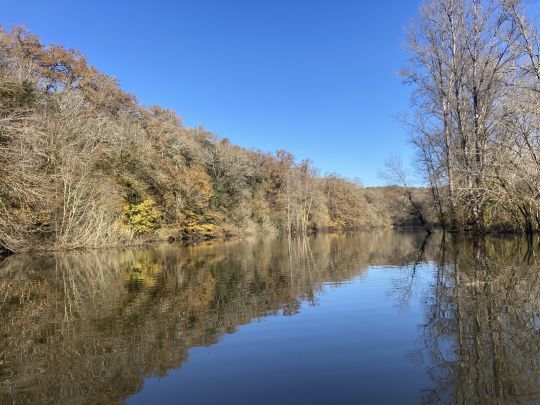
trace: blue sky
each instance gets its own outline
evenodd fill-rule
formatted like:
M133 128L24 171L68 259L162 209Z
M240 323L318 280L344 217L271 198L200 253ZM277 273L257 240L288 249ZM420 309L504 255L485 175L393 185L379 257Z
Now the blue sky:
M125 90L135 94L143 105L157 104L175 110L189 126L201 126L242 146L269 151L286 148L300 158L311 158L322 173L333 172L352 178L360 178L365 185L382 184L376 173L389 155L397 155L409 162L415 153L407 140L407 131L393 117L408 110L410 89L403 85L396 74L406 61L406 55L402 48L408 23L416 16L420 0L369 1L365 0L290 0L92 1L3 0L0 22L4 27L23 24L46 43L56 43L80 50L95 67L119 80Z

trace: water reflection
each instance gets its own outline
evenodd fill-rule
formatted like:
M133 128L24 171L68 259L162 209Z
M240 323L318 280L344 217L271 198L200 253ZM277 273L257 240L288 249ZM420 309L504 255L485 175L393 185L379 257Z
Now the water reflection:
M436 387L425 394L425 402L448 403L532 403L540 400L540 330L537 323L540 318L540 274L538 264L538 244L507 238L488 238L479 240L454 240L446 243L443 239L430 294L427 297L425 324L422 329L421 338L429 364L429 372Z
M226 334L234 333L240 326L271 315L292 316L299 313L304 302L317 306L324 285L339 286L351 279L365 277L377 266L393 273L386 299L395 302L398 310L420 302L425 319L418 323L416 350L405 354L431 377L431 385L419 387L417 397L420 401L449 403L534 401L540 398L540 285L536 247L515 239L485 239L481 241L445 239L440 234L427 238L421 233L376 232L351 236L327 235L309 239L280 239L217 243L183 248L168 246L139 250L132 249L39 257L22 256L10 257L0 263L0 380L9 380L20 403L121 403L142 388L144 380L150 376L165 376L171 370L183 367L191 348L215 344ZM0 403L10 403L9 389L4 385L0 394Z

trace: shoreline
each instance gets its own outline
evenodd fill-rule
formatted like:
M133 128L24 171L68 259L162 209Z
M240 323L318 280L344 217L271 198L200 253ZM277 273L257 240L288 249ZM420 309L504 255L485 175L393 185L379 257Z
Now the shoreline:
M63 248L35 249L18 252L0 251L0 260L17 255L50 255L77 252L86 252L112 249L143 248L161 244L177 245L181 247L193 246L202 243L211 243L216 242L238 240L249 237L263 237L265 238L269 236L262 233L247 233L245 234L238 234L209 237L187 238L184 239L167 237L142 240L138 242L123 243L99 246L87 247ZM470 238L481 238L489 236L501 236L524 237L528 239L540 234L540 232L530 234L517 230L488 230L482 233L478 233L473 231L464 231L446 230L434 225L429 231L424 227L420 225L415 225L397 226L393 225L388 227L372 227L338 230L324 230L312 232L303 235L301 234L291 235L292 238L310 237L319 235L346 234L367 232L375 230L380 230L425 232L427 238L434 232L441 232L457 238L463 237ZM287 237L286 233L277 232L271 236L275 237Z

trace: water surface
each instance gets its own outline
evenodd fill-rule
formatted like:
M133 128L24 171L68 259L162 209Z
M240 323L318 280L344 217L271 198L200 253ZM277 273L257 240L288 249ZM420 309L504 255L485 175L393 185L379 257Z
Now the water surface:
M0 403L12 403L11 389L20 404L180 403L184 404L409 403L534 403L540 400L540 273L537 244L513 238L458 239L436 235L384 231L350 235L327 235L304 239L245 240L181 247L174 245L49 256L12 256L0 262L0 379L8 381L0 389Z

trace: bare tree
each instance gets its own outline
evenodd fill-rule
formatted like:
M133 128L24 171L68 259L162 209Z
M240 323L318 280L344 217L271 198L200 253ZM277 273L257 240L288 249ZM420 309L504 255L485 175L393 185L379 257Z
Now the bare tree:
M431 233L431 229L422 211L421 207L415 199L413 195L413 188L410 183L410 174L403 166L401 159L397 157L391 157L386 160L385 165L385 169L379 172L379 176L389 182L389 184L396 185L401 187L405 196L406 197L415 216L418 220L421 226L425 228L428 233Z

